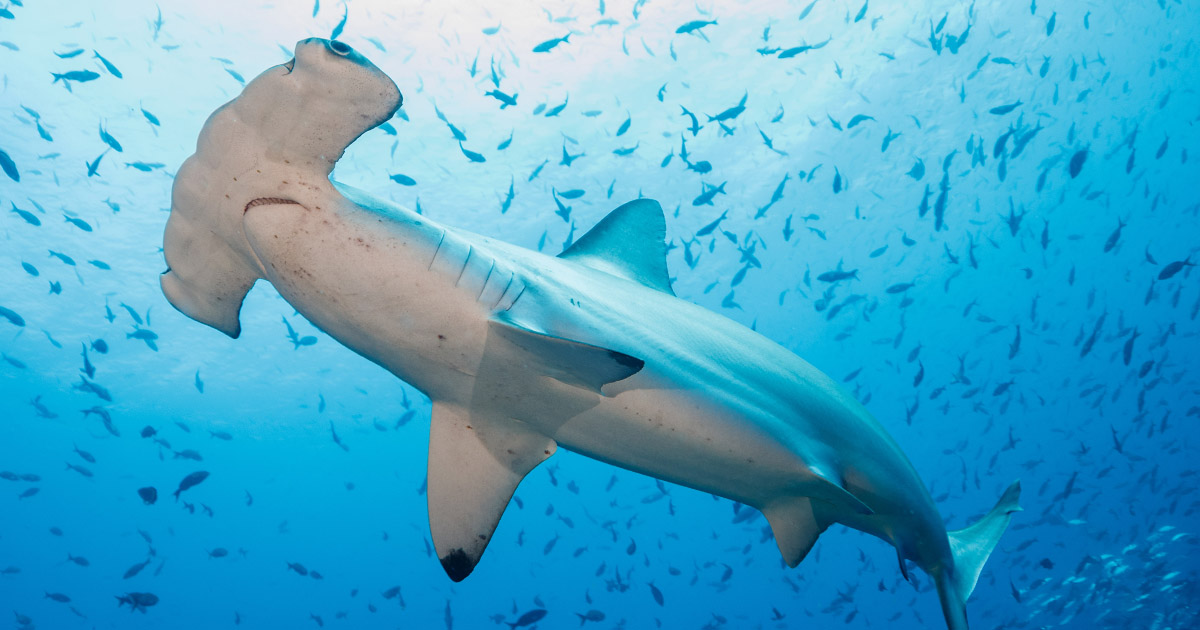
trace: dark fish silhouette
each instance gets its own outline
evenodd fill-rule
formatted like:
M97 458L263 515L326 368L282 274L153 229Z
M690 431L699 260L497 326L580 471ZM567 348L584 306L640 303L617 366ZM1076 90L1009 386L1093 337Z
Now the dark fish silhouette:
M1070 176L1073 179L1077 177L1081 171L1083 166L1087 159L1088 155L1088 148L1083 148L1074 153L1070 159L1068 167Z
M563 43L569 43L569 39L570 33L562 37L547 40L539 44L532 49L534 53L543 53L548 52Z
M135 576L148 566L151 561L149 556L145 561L132 565L124 574L123 579L129 579Z
M989 113L996 115L1004 115L1011 112L1023 104L1020 100L1013 103L994 107L989 110Z
M20 176L15 163L6 151L0 150L0 167L8 177L15 181L20 182Z
M25 327L25 320L18 314L14 311L0 305L0 316L8 320L12 324L19 327Z
M116 596L118 603L118 607L129 605L132 612L139 611L146 613L148 608L154 606L159 602L159 598L155 595L151 593L132 592L122 596Z
M153 487L142 487L137 491L145 505L153 505L157 500L157 490Z
M198 471L190 474L183 478L180 483L178 489L173 493L178 502L181 493L201 483L207 479L210 473L206 471Z
M1157 277L1160 280L1166 280L1171 278L1181 271L1186 266L1195 266L1195 264L1190 262L1190 257L1182 261L1175 261L1168 264L1162 269Z
M534 609L523 614L514 622L505 622L511 629L528 626L534 624L547 616L548 611L544 609Z

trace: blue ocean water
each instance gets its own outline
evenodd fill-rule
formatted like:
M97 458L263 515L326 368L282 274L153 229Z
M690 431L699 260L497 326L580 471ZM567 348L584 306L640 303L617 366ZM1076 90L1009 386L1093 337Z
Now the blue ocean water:
M362 136L338 163L334 177L447 224L555 255L618 205L641 196L659 200L667 214L668 266L677 295L762 332L833 377L879 419L917 468L951 529L973 522L1014 478L1023 480L1022 507L988 563L967 609L974 628L1187 628L1198 627L1197 357L1199 169L1193 155L1199 118L1196 8L1181 2L727 2L707 6L662 0L533 3L281 2L275 4L10 0L0 11L0 107L10 115L0 130L0 308L0 613L18 628L506 628L791 628L944 627L932 581L917 570L906 584L890 545L835 525L797 569L784 567L767 522L755 509L560 451L525 479L474 575L453 584L432 552L424 492L430 404L419 392L335 342L260 281L241 308L242 336L234 340L173 310L158 288L173 179L209 115L264 69L288 61L298 39L333 36L370 58L405 94L402 114ZM153 593L157 603L135 613L117 598ZM209 475L175 499L181 479L202 470Z

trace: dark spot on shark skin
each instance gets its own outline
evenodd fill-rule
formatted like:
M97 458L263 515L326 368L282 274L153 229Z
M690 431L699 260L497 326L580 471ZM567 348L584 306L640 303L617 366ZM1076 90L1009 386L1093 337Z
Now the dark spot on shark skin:
M460 582L464 579L473 571L474 565L462 548L458 548L450 551L448 555L439 559L445 571L452 581L456 582Z

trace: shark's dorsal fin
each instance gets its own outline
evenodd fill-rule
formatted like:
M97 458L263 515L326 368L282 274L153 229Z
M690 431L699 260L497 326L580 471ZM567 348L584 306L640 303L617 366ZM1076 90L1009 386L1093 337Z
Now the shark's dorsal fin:
M504 510L518 485L527 473L557 450L556 441L530 430L523 423L505 418L480 418L462 407L434 401L433 405L428 463L427 494L430 528L436 552L448 576L457 583L472 572L491 539Z
M674 296L666 264L666 227L664 214L658 202L648 199L636 199L615 209L558 256L636 282Z
M600 393L603 385L628 378L642 369L645 361L623 353L578 341L569 340L538 331L512 320L502 313L492 318L490 325L492 330L501 337L531 355L537 363L536 368L544 374L564 383Z

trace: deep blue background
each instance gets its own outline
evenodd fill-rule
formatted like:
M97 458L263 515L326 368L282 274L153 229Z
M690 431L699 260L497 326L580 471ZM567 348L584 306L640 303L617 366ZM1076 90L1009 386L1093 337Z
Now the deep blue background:
M1186 3L920 2L719 3L709 9L682 2L499 5L360 2L239 7L235 2L92 2L26 0L0 19L0 148L13 159L21 181L0 176L0 305L23 316L25 327L0 322L0 471L37 475L38 482L0 480L0 614L28 615L39 628L160 628L275 627L332 627L482 628L545 607L542 628L578 627L574 613L603 610L601 628L942 627L941 614L927 577L903 583L890 546L836 527L798 569L784 569L764 519L740 517L731 503L561 452L528 477L474 576L453 585L430 554L423 494L428 405L421 395L316 331L264 283L247 298L237 342L186 318L165 303L157 284L173 172L191 152L204 117L306 36L329 36L346 15L341 37L390 74L404 93L406 118L364 136L340 163L334 177L474 231L555 253L619 204L643 194L668 210L669 263L677 294L760 330L838 379L872 410L908 453L953 529L986 510L1011 479L1022 478L1024 507L993 556L968 607L974 627L1183 628L1197 626L1197 322L1200 294L1194 267L1157 281L1171 261L1200 260L1196 77L1200 16ZM79 391L80 346L98 338L111 350L89 355L113 402ZM114 595L153 591L162 601L145 615L117 609ZM946 173L944 229L918 211L927 188L932 207ZM212 476L183 496L195 513L169 497L181 478L198 469ZM133 337L134 321L121 303L133 308L159 337L157 352ZM552 190L584 190L566 222L555 213ZM111 413L119 438L79 411L100 404ZM465 158L436 106L487 162ZM816 278L841 263L860 278L832 286ZM86 69L101 76L66 88L50 74ZM89 178L86 165L105 151L100 125L120 142ZM708 120L746 95L746 110L720 127ZM703 184L727 184L711 205L692 205ZM318 342L294 350L280 318ZM679 155L682 135L691 160L712 163L704 176L684 167ZM519 104L500 110L491 70ZM693 19L717 19L697 35L674 32ZM532 48L570 31L570 41L542 55ZM144 506L135 490L152 484L160 503ZM152 548L155 554L140 575L121 577ZM290 561L322 573L321 581L287 570ZM761 266L738 273L750 244ZM783 50L827 41L827 45L780 59ZM694 235L725 211L729 217L707 236ZM170 449L137 435L152 425ZM1087 159L1073 178L1068 163L1083 149ZM694 136L681 104L705 124ZM417 180L412 188L388 180L398 172ZM1014 141L1041 126L1016 156ZM1121 351L1136 329L1130 365ZM562 149L585 157L561 166ZM56 416L38 417L35 397ZM174 457L196 449L202 463ZM511 181L516 198L500 212ZM786 175L781 199L765 208ZM120 69L113 76L92 51ZM12 206L40 219L31 226Z

